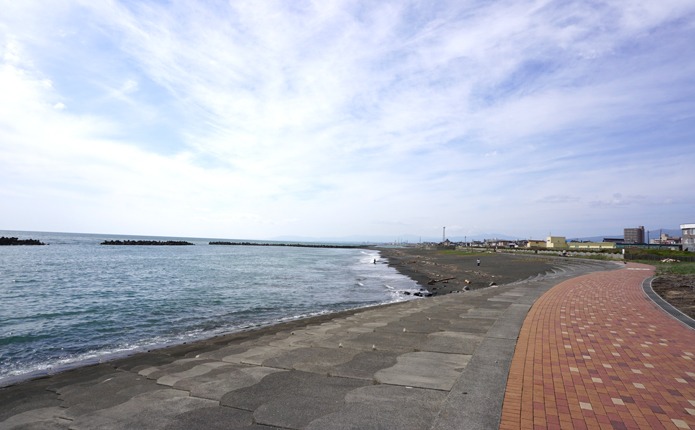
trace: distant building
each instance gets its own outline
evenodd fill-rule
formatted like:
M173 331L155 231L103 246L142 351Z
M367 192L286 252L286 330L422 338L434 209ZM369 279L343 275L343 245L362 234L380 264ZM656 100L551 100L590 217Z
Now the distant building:
M659 238L657 239L652 239L650 240L650 244L661 245L678 245L681 243L681 239L678 237L672 237L670 236L666 233L661 233Z
M549 236L546 240L546 248L562 249L566 249L568 247L567 245L566 238L564 237L553 236Z
M681 242L683 250L691 251L695 251L695 224L682 224L680 226L682 234Z
M509 248L513 242L508 240L499 240L495 239L497 240L490 241L486 244L491 247L500 248Z
M644 225L637 228L624 228L624 238L623 243L628 244L641 244L645 243Z
M621 243L622 243L624 239L622 238L603 238L603 242Z
M603 242L570 242L568 245L569 249L574 250L593 250L616 249L616 242L609 242L605 241Z
M527 244L526 245L527 248L545 248L546 246L546 241L542 240L528 240Z
M441 249L455 249L456 247L457 246L448 239L447 239L442 242L438 244L438 248Z

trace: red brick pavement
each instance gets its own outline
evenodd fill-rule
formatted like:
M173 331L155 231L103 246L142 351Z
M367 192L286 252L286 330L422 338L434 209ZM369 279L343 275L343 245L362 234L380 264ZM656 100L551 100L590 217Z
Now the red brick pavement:
M642 281L653 274L653 267L629 263L625 269L591 274L568 280L556 286L539 298L529 312L521 330L511 367L504 400L500 429L695 429L695 331L677 321L655 305L641 290Z

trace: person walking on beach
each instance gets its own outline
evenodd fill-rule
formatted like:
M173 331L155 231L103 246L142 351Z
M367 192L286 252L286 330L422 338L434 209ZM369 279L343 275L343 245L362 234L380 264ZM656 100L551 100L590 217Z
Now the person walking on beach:
M479 257L476 261L476 265L479 266L480 266L481 261L480 261Z

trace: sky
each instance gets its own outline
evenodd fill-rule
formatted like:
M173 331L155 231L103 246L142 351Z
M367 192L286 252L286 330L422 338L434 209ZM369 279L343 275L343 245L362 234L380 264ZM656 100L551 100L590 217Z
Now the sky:
M407 234L424 237L469 236L497 233L523 238L619 235L628 227L677 229L680 224L695 222L695 3L691 0L617 1L257 1L0 0L0 229L252 239L294 236L310 238L396 238Z

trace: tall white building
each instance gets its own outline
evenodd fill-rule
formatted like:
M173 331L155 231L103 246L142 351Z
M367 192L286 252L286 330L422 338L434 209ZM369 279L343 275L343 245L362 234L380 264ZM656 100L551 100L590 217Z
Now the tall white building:
M684 224L680 225L681 230L682 234L682 249L689 251L695 251L695 222L690 224Z

